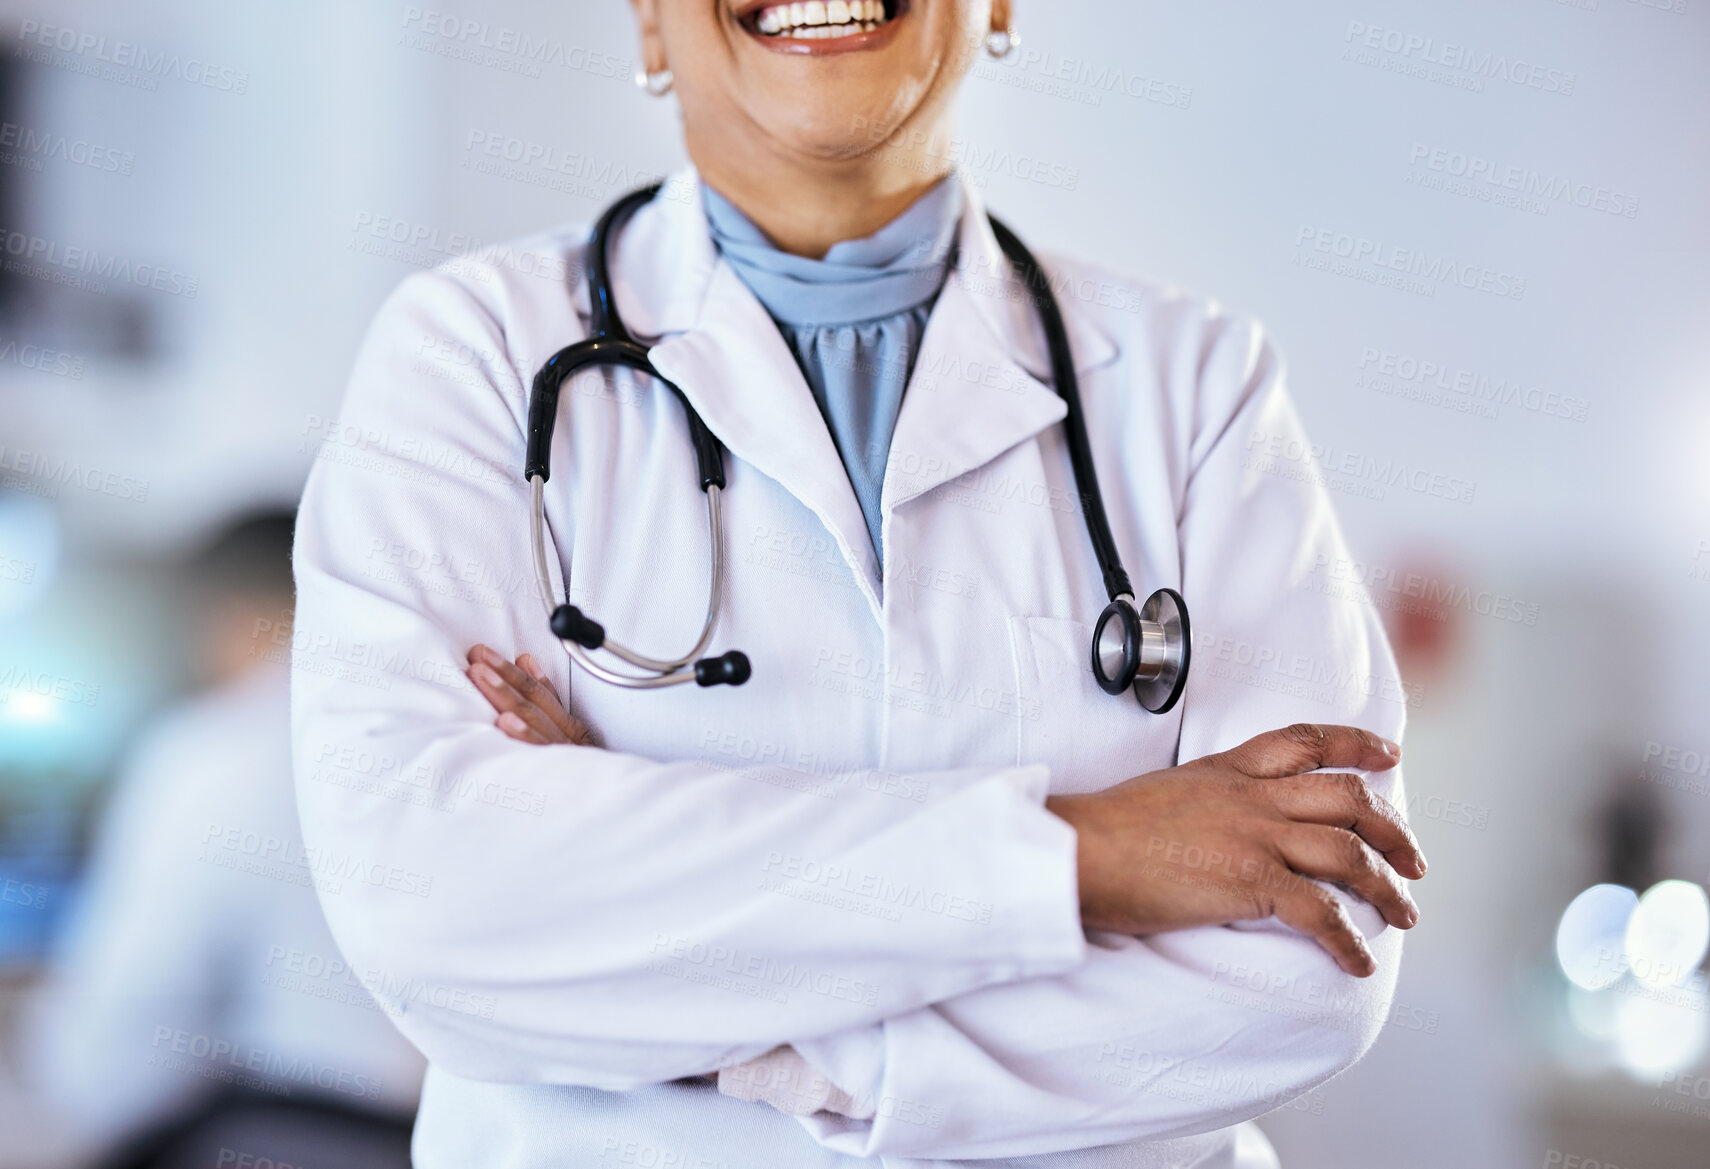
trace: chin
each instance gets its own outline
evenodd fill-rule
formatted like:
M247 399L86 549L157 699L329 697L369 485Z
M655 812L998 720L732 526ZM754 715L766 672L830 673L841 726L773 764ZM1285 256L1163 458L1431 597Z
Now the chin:
M809 94L798 89L788 105L770 105L773 115L760 121L769 134L792 149L814 157L828 159L851 158L882 150L900 134L907 134L911 118L919 109L923 86L911 81L881 85L870 83L817 87ZM887 95L875 100L875 94Z

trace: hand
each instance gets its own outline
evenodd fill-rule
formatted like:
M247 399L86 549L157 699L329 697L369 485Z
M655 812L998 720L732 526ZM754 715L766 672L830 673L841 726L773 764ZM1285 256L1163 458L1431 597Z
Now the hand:
M1399 747L1352 727L1300 724L1255 737L1232 750L1132 779L1097 794L1050 797L1045 806L1076 828L1083 924L1089 929L1139 935L1274 916L1320 942L1346 972L1363 978L1377 971L1361 933L1336 897L1309 878L1341 883L1375 907L1389 924L1407 930L1419 916L1401 877L1423 878L1427 863L1399 814L1356 776L1342 773L1302 774L1324 766L1384 771L1399 763Z
M469 669L465 672L472 683L497 711L496 726L514 740L537 745L560 744L595 746L590 729L569 715L550 680L537 660L527 653L520 655L513 664L491 648L478 644L468 652Z

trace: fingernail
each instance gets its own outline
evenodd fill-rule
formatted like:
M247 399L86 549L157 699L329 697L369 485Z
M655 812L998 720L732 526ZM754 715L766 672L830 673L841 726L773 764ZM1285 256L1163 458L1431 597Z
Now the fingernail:
M498 717L497 724L501 729L509 731L520 731L525 727L519 716L512 712L505 712Z
M473 667L474 672L484 682L491 686L499 687L504 684L500 675L490 666L483 662Z
M1393 758L1399 758L1401 751L1400 746L1396 743L1386 738L1380 738L1381 741L1387 754Z

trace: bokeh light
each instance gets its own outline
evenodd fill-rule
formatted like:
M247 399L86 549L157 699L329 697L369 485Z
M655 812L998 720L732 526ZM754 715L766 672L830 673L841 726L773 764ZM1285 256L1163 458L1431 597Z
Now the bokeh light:
M1572 901L1564 912L1557 930L1556 951L1562 971L1573 984L1583 989L1594 991L1610 986L1625 973L1624 949L1627 927L1638 901L1637 895L1626 886L1600 883L1585 890Z
M1702 1058L1710 1041L1710 1001L1700 980L1689 986L1658 991L1628 982L1623 992L1604 997L1615 997L1615 1053L1623 1068L1640 1079L1650 1079L1693 1066Z
M1685 880L1665 880L1651 887L1640 898L1625 928L1624 949L1634 977L1650 987L1679 986L1696 970L1710 948L1710 900L1701 886Z

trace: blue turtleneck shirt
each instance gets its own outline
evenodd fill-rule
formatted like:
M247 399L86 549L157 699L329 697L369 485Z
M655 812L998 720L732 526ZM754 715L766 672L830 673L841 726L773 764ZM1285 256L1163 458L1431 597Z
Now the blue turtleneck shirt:
M881 494L890 445L901 404L931 309L951 267L963 201L959 184L947 177L895 219L869 237L837 243L819 260L783 253L733 204L703 183L702 192L713 239L726 260L774 319L795 355L834 440L869 529L875 555L882 561Z

